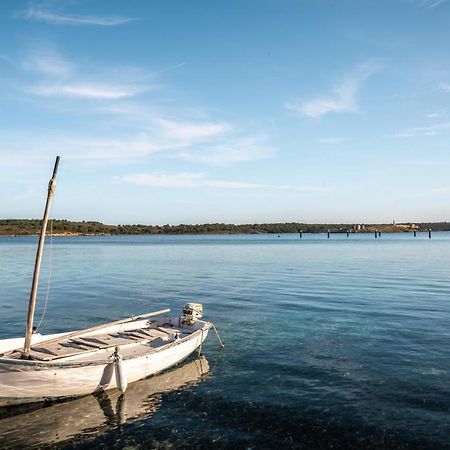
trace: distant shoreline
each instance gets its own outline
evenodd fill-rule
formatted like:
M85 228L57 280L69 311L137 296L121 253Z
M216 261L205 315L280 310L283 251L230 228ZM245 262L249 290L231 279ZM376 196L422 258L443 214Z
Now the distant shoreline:
M54 221L46 234L58 237L83 236L139 235L182 235L191 234L196 235L259 234L310 233L350 233L354 234L367 233L387 233L441 231L450 231L450 222L371 224L311 224L295 222L285 223L241 224L242 225L219 223L189 225L191 224L169 225L145 225L141 224L125 225L109 225L98 222L90 221L77 222L59 219ZM40 234L41 221L37 219L0 219L0 236L35 236Z

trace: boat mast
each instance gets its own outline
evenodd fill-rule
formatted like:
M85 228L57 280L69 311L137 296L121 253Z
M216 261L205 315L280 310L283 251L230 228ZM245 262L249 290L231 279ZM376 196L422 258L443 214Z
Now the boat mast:
M49 212L52 202L56 187L56 178L60 157L57 155L52 176L49 182L47 199L45 207L38 247L36 257L33 278L28 309L27 323L26 327L24 348L23 353L25 356L29 355L32 334L33 332L33 323L39 279L39 275L41 266L43 250L45 239Z

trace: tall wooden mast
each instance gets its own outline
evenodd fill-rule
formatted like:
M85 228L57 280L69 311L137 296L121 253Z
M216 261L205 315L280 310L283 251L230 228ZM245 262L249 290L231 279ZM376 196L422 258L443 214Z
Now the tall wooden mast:
M36 301L39 279L39 275L41 266L43 250L45 239L49 212L52 202L56 187L56 177L60 159L57 155L52 176L49 182L47 199L45 207L38 247L36 257L31 291L28 309L27 323L26 327L24 348L23 352L25 356L29 355L32 334L33 332L33 323Z

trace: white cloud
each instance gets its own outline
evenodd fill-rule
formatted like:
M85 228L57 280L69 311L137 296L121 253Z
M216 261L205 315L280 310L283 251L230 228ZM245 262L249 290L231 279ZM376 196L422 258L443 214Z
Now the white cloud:
M206 111L195 108L183 108L171 102L161 101L154 95L153 107L141 101L138 95L156 87L144 81L156 74L136 67L112 67L107 70L99 65L83 66L70 61L58 52L51 43L41 41L28 48L28 51L17 66L18 71L27 71L24 78L27 84L21 84L22 93L32 94L32 101L54 110L81 116L89 115L94 122L100 120L98 129L106 130L104 136L100 133L80 139L76 132L44 133L39 138L36 133L22 146L27 147L31 140L36 147L36 140L40 141L39 148L47 149L49 154L58 149L64 149L67 158L82 158L88 162L109 160L113 163L133 161L162 151L169 157L173 157L194 163L213 165L222 165L274 157L275 149L266 143L266 138L250 136L229 122L212 119ZM76 99L78 102L54 101L56 99ZM184 64L176 64L160 71L170 70ZM31 73L35 81L28 81Z
M119 138L113 131L112 137L104 138L97 136L82 138L72 135L36 136L32 137L33 145L50 155L63 149L68 159L81 159L88 162L107 161L113 163L134 161L147 156L162 152L170 154L174 152L178 153L182 149L188 150L201 144L205 145L209 142L216 142L225 126L219 126L220 121L216 127L214 122L197 122L187 134L186 130L186 123L182 121L180 126L182 130L179 136L173 137L170 131L165 128L159 128L157 120L147 130L132 134L128 132ZM210 163L207 159L202 162L201 153L197 153L196 162ZM14 146L26 147L30 144L16 142ZM176 129L176 121L170 122ZM227 140L228 136L222 136L221 140ZM226 124L227 129L231 129L231 125ZM25 141L31 138L25 136ZM174 155L179 158L178 154Z
M434 118L438 118L442 116L442 112L431 112L433 113L428 113L424 116L427 118L433 119Z
M56 83L52 84L41 84L27 87L26 91L35 95L50 97L65 97L95 99L111 99L115 100L134 96L146 90L144 87L132 86L118 86L95 83L79 83L65 84Z
M319 138L318 141L319 143L326 144L337 144L343 142L343 138L337 137L326 137L324 138Z
M216 180L208 179L206 173L200 173L182 172L177 174L155 173L157 174L135 174L116 178L116 181L159 188L179 188L183 189L190 188L199 188L203 187L233 189L253 189L261 187L260 185L236 181Z
M88 161L115 161L120 162L132 160L156 153L164 150L159 143L143 133L136 136L121 139L117 138L103 139L99 138L85 139L64 139L59 143L66 149L70 149L71 159L82 159Z
M332 112L357 112L356 95L366 80L373 74L380 69L380 65L375 63L367 63L362 65L354 72L345 78L333 88L331 95L302 102L287 103L285 107L293 112L313 118L317 118L325 114Z
M75 131L73 135L56 134L50 131L41 133L34 130L27 133L23 132L19 137L13 134L7 137L5 132L0 141L0 166L3 165L1 154L14 155L14 159L8 156L7 160L28 162L32 165L51 159L57 154L61 154L64 160L76 160L87 164L98 163L118 164L132 162L149 155L159 152L163 150L159 142L144 133L125 137L103 137L99 136L87 137L77 136ZM34 151L27 150L34 149Z
M408 137L429 136L433 136L443 131L450 129L450 122L444 122L433 125L429 126L421 127L410 128L397 133L396 137Z
M221 180L209 179L206 173L188 172L182 172L176 174L158 173L146 174L142 173L129 175L115 178L115 182L120 182L133 184L141 186L146 186L160 188L178 188L182 189L203 188L234 189L271 189L288 190L300 192L327 192L331 190L331 187L315 186L298 186L280 185L258 184L239 181Z
M49 44L41 42L32 46L23 58L19 68L39 75L39 79L33 83L29 83L22 88L24 92L43 97L77 98L93 100L118 100L135 96L155 87L138 81L145 72L135 67L123 67L106 69L97 65L85 67L80 67L63 56Z
M139 78L134 81L139 81L150 78L154 77L157 75L168 72L186 65L186 62L181 62L183 63L180 63L169 66L162 68L150 73L143 75Z
M28 20L43 22L50 24L61 25L88 25L111 26L120 25L135 20L135 19L127 17L111 17L89 16L75 15L63 14L34 8L30 7L24 12L18 15L21 17Z
M265 159L269 159L275 157L276 149L270 146L265 143L265 138L257 137L247 137L236 139L230 139L226 142L208 147L202 148L196 151L180 153L175 156L188 161L199 162L212 165L226 165L239 162L250 161Z
M419 0L418 7L422 9L431 9L435 8L440 5L447 1L448 0Z
M161 130L156 127L148 131L143 131L136 133L125 133L119 137L115 132L109 133L112 137L103 137L99 135L88 137L80 137L75 134L57 135L50 132L41 134L34 132L32 136L24 135L14 139L5 147L6 142L3 142L4 151L22 153L23 149L31 146L40 149L41 154L52 155L62 151L67 159L82 160L89 163L96 162L107 162L111 164L134 162L149 156L162 153L167 157L180 159L191 163L215 166L222 165L228 165L245 161L252 161L274 157L276 151L271 147L264 147L263 143L253 148L246 141L253 143L253 139L242 138L238 140L243 146L239 148L233 138L227 135L219 137L212 134L206 139L202 133L197 137L191 134L185 139L173 139L165 130ZM219 140L222 144L215 144ZM205 129L209 126L206 122Z
M442 83L439 83L438 88L443 91L447 93L450 93L450 84L444 82L440 82Z
M29 71L36 72L42 75L52 77L65 77L71 74L74 70L75 66L55 50L48 46L39 45L41 46L34 47L25 57L22 62L22 68Z
M442 186L440 187L431 189L423 191L422 194L433 195L446 194L450 193L450 186Z
M1 54L0 55L0 61L2 61L6 63L15 67L16 65L14 61L10 58L5 55Z
M117 115L122 123L126 119L135 126L143 127L156 139L164 150L184 150L173 154L176 158L191 162L212 165L226 165L234 163L272 158L276 156L276 148L267 144L267 136L249 136L235 129L234 125L227 122L208 120L207 115L194 112L193 116L200 116L201 120L168 119L158 114L158 112L139 105L123 104L100 106L100 111ZM179 114L185 114L181 110Z
M195 141L197 142L203 140L230 132L232 128L230 124L223 122L190 122L174 121L161 118L155 118L154 122L159 126L160 132L174 140L180 142L184 142L188 145Z

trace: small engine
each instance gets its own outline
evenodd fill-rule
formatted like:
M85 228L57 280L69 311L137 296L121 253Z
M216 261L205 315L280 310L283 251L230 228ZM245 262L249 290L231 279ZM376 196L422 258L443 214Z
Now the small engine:
M193 325L197 320L202 318L203 314L203 308L202 304L194 303L187 303L184 307L182 313L183 311L183 314L181 318L181 323L188 325Z

